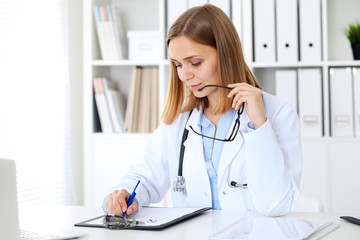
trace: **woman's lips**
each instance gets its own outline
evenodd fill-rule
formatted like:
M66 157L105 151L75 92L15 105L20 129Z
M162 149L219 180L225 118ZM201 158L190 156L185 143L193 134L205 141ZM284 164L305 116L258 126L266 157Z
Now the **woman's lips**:
M197 85L192 85L188 88L190 88L190 90L194 91L199 88L201 84L195 84Z

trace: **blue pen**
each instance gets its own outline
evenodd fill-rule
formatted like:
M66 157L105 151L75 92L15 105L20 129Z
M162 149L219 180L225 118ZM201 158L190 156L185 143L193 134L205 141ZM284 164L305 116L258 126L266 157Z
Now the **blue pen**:
M135 189L136 190L140 182L140 181L139 179L129 199L127 203L127 207L129 207L132 203L136 195ZM126 211L124 211L122 215L122 217L124 217L126 213Z

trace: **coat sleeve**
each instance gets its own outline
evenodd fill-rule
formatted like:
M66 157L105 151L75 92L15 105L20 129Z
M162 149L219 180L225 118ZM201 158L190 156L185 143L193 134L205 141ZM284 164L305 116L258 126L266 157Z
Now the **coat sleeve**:
M165 148L167 147L163 137L166 127L162 123L153 134L148 143L145 150L144 159L136 164L130 165L126 174L122 179L120 184L115 187L117 189L126 189L130 194L139 179L141 183L136 191L137 193L136 198L138 201L140 207L149 205L151 203L155 203L160 202L163 197L166 193L169 187L169 177L168 162L165 158L163 153Z
M257 210L261 213L268 216L277 216L282 215L292 210L296 205L299 194L302 166L302 155L300 129L298 116L289 103L283 103L280 107L272 113L267 113L268 119L261 127L252 132L243 134L246 145L246 161L248 181L248 188L250 195Z

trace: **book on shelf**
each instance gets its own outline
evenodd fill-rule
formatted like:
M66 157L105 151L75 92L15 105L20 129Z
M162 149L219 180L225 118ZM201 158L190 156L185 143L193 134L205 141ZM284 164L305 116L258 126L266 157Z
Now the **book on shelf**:
M159 123L158 84L158 68L146 68L134 67L131 82L126 111L125 123L125 127L128 133L151 133L155 130Z
M112 133L113 131L111 120L108 108L106 101L106 99L101 82L101 78L99 77L98 77L93 79L93 80L95 99L96 106L98 111L100 120L101 128L104 133Z
M137 123L138 116L139 102L139 98L141 86L141 72L142 74L141 68L137 67L133 67L133 69L130 88L128 98L126 110L125 121L125 128L129 133L134 132L136 132L137 128L138 128Z
M100 120L101 127L104 133L123 133L125 130L124 124L125 108L125 103L122 94L117 90L116 83L106 78L96 77L94 79L94 83L95 99Z
M101 55L102 60L120 60L126 58L127 52L126 40L123 25L121 19L120 13L115 6L111 5L94 5L94 12L96 28L99 44Z

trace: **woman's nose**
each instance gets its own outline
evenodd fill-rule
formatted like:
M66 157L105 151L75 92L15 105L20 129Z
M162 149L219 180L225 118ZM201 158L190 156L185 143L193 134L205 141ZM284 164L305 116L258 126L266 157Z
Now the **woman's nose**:
M180 71L179 76L182 81L186 81L192 78L193 76L193 74L190 68L186 66L182 66L182 67Z

